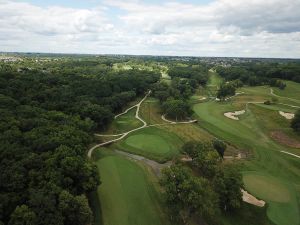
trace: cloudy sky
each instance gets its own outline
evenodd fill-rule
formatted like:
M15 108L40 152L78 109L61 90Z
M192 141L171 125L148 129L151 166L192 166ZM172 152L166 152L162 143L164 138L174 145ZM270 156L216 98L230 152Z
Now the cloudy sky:
M0 51L43 52L73 53L120 54L182 55L201 56L233 56L256 57L277 57L300 58L300 0L165 0L36 0L0 0Z

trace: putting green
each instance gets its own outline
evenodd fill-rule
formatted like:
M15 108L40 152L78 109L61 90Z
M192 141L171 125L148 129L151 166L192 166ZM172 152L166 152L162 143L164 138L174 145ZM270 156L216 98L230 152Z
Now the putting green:
M243 179L246 189L252 194L257 197L267 201L280 202L284 203L285 202L289 202L291 197L289 191L285 185L274 177L261 175L260 174L252 173L248 173L244 174Z
M130 146L143 150L146 152L156 153L163 154L168 153L170 150L170 146L167 141L166 141L161 137L156 135L146 134L139 134L131 136L130 137L126 139L125 143Z
M98 187L97 192L99 200L101 203L102 219L103 225L141 225L164 224L169 224L162 212L162 207L160 198L160 194L156 190L152 181L150 181L151 176L145 168L132 161L116 155L110 155L102 158L96 162L101 178L102 184Z
M181 139L176 135L170 132L154 127L149 127L137 131L131 134L124 140L118 143L114 143L114 147L118 149L136 154L145 156L146 157L160 162L164 162L170 159L175 155L178 154L183 143Z

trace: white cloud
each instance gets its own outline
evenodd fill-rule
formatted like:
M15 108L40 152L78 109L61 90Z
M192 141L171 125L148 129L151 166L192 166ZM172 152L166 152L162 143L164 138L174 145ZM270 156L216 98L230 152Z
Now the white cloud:
M162 4L148 4L138 1L128 1L108 0L98 7L91 9L79 9L54 6L40 7L24 2L4 0L0 0L0 51L32 51L55 52L101 53L179 55L222 56L300 57L300 0L251 0L247 1L241 0L218 0L206 5L202 5L171 2L166 2ZM116 7L122 10L122 15L111 15L110 7Z

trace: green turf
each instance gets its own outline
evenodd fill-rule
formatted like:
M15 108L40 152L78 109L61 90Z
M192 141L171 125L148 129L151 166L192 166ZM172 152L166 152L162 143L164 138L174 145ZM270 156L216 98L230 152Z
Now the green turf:
M273 88L274 93L277 95L284 97L291 98L299 101L297 102L300 103L300 83L298 83L291 81L284 81L287 85L285 89L283 90L278 89L280 88Z
M143 125L142 122L135 118L136 107L127 112L127 113L116 118L112 123L107 132L111 134L116 134L125 132L139 127Z
M166 161L170 159L174 156L178 154L181 147L183 143L180 138L176 135L155 127L150 127L143 129L130 134L126 139L118 143L114 144L115 148L119 149L144 156L151 159L162 162Z
M217 73L210 71L209 70L208 76L209 74L209 79L207 84L206 93L209 96L216 96L217 91L219 87L223 81L223 80Z
M161 137L156 135L148 134L138 134L128 137L125 141L126 144L135 148L142 149L143 151L158 154L166 154L171 151L170 147L171 147L168 142Z
M160 193L158 193L155 186L157 181L153 180L152 176L146 168L130 160L114 154L107 154L96 161L101 178L102 184L98 187L97 192L100 203L101 201L102 220L104 225L138 225L169 224L162 209L162 203Z
M257 207L247 203L242 203L241 208L232 212L227 212L222 214L221 219L222 222L219 224L226 225L275 225L268 218L266 214L266 210L265 206L264 208Z
M259 175L263 175L276 178L274 182L282 185L284 184L289 187L287 191L291 199L287 202L276 202L266 199L268 206L267 212L270 219L279 225L292 224L300 224L299 211L299 198L300 172L299 159L284 154L278 151L285 150L290 151L290 148L286 148L276 143L268 136L262 126L262 122L255 113L253 106L249 105L247 112L241 116L239 121L235 121L224 117L223 113L230 111L240 110L246 107L245 104L228 102L229 103L219 103L210 101L208 102L196 104L193 108L201 126L217 136L236 145L241 149L252 150L254 155L255 159L250 161L246 161L243 170L245 171L254 171ZM252 90L247 87L247 91L252 92L252 96L267 95L267 90L263 87L257 87ZM245 189L252 188L251 182L248 182ZM269 190L265 187L261 187L265 193ZM270 114L261 115L267 119ZM243 101L247 96L241 98ZM264 200L264 195L260 197ZM280 121L282 119L278 117Z
M249 172L244 174L243 179L245 185L250 193L259 198L262 198L268 201L279 202L288 202L291 200L291 196L287 187L276 179L275 177L267 176L266 176L259 174Z

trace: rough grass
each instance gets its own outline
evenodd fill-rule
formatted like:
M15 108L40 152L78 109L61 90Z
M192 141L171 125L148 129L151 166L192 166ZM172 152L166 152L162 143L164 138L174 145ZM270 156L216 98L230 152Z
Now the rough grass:
M270 107L266 107L266 105L262 104L258 104L254 105L252 103L249 107L252 113L254 113L260 127L265 134L271 137L271 133L274 132L279 132L283 135L287 137L291 140L294 140L294 142L300 142L300 136L294 132L290 126L290 120L285 119L284 117L279 114L279 111L292 112L293 114L294 110L292 109L284 106L278 105L270 105ZM296 149L289 149L290 152L299 153L300 153L300 151ZM289 143L282 142L278 142L284 146L287 147L291 145L286 145Z
M151 97L148 98L143 102L140 108L140 116L149 124L158 124L165 123L165 121L161 119L162 112L160 106L158 99Z
M113 121L107 132L107 133L112 134L116 134L125 132L139 127L143 125L142 122L135 118L136 107L127 112L126 114L120 116L113 120Z
M291 81L284 81L287 85L285 89L283 90L278 89L280 88L273 88L274 93L280 96L281 96L298 100L298 103L300 103L300 83L298 83Z
M172 133L163 130L155 127L149 127L140 130L131 134L120 142L113 145L113 148L119 149L125 151L136 154L141 155L146 157L160 162L164 162L171 159L173 157L178 154L183 143L181 139L176 135Z
M181 138L184 142L193 141L200 141L198 140L205 141L211 141L213 138L213 136L203 129L202 130L199 126L192 124L178 124L176 125L168 125L160 126L160 128L169 132L174 133Z
M101 203L102 221L104 225L138 225L169 224L162 209L163 205L161 198L161 194L158 192L157 183L150 171L145 167L135 162L112 153L101 153L97 152L98 156L101 154L101 156L96 162L101 178L102 184L98 187L96 196ZM96 225L101 224L96 221ZM95 208L95 210L99 210L99 208ZM97 218L99 219L100 214Z

